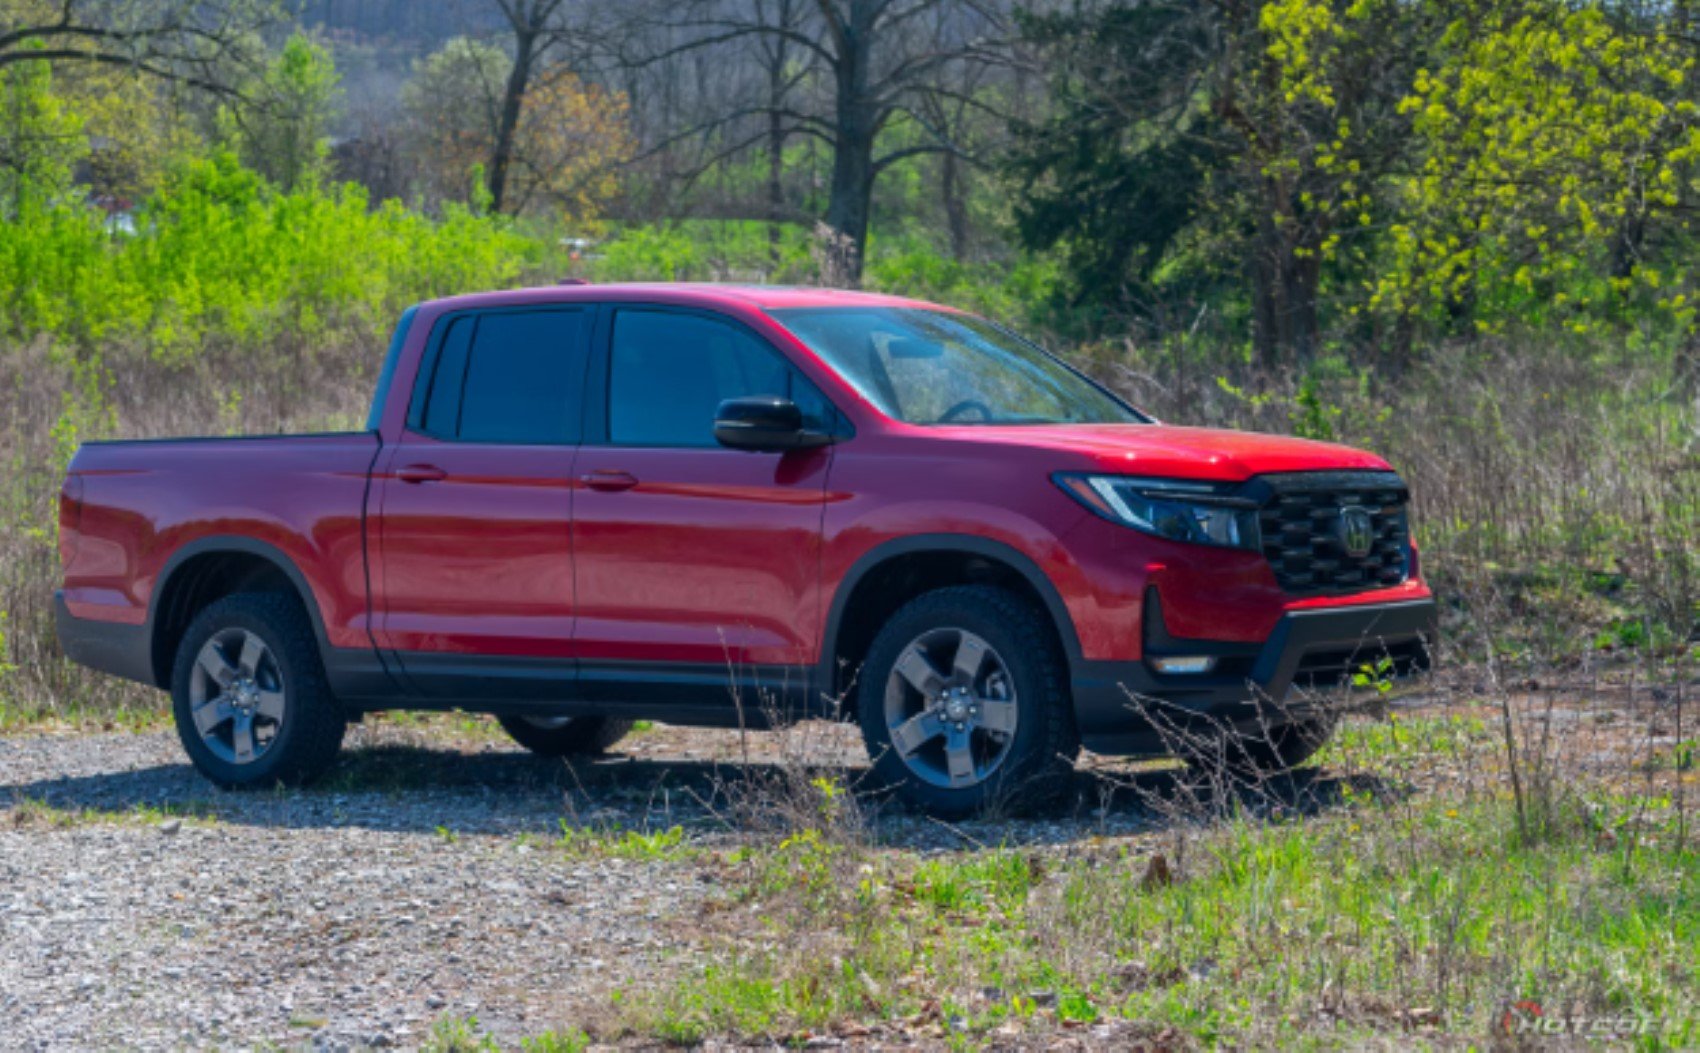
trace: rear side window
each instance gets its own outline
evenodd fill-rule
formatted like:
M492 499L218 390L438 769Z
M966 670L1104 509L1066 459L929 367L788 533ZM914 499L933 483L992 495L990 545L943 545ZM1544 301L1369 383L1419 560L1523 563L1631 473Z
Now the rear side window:
M722 400L738 397L770 394L796 401L809 428L825 430L832 409L823 396L774 349L737 326L690 314L626 309L616 314L609 367L608 440L617 446L716 447L713 429L715 414Z
M521 444L569 444L579 441L583 381L588 352L587 311L575 310L503 311L457 317L444 333L414 426L434 437L469 442Z

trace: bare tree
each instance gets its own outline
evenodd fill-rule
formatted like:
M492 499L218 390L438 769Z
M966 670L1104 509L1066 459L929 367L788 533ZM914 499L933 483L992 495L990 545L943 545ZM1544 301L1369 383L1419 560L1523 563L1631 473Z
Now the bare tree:
M266 0L158 0L148 3L117 4L106 0L56 0L48 4L0 7L0 68L14 63L32 61L68 62L127 67L221 93L232 92L233 68L254 65L258 31L275 21L275 6Z
M813 64L785 30L800 30L803 26L804 0L755 0L756 16L763 24L773 25L777 31L757 35L754 42L766 84L767 130L767 212L770 259L776 267L780 261L781 226L786 217L784 185L784 149L790 133L785 113L797 88L808 76Z
M999 9L976 0L796 0L787 17L776 17L773 5L751 0L675 0L645 16L661 33L650 33L621 57L626 64L652 65L737 41L765 41L772 56L778 44L821 70L822 97L809 106L786 92L776 93L771 79L766 91L663 140L665 144L755 116L768 118L762 136L772 146L792 136L812 136L830 147L832 164L825 223L847 239L853 251L848 277L859 280L876 181L891 165L921 154L960 151L959 146L938 134L917 103L954 68L990 60L997 54L1004 25ZM881 150L883 133L899 118L909 118L924 134L901 147Z

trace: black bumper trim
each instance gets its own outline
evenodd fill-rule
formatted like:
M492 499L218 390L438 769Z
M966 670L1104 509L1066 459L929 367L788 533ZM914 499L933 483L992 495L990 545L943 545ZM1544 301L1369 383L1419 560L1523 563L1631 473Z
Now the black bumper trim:
M80 618L71 613L62 592L55 592L56 633L61 648L72 661L99 671L152 686L157 684L153 667L151 636L147 624L136 625Z
M1198 653L1240 658L1249 663L1250 675L1161 675L1142 661L1075 661L1070 668L1077 724L1086 748L1105 754L1162 753L1160 736L1137 711L1138 703L1159 707L1180 718L1199 717L1235 724L1256 723L1260 706L1284 701L1295 680L1304 674L1307 656L1329 655L1332 668L1343 653L1370 663L1395 648L1410 653L1409 665L1425 668L1438 623L1438 608L1432 598L1391 604L1334 607L1290 612L1280 619L1264 644L1227 645L1205 640L1189 651L1185 639L1166 637L1161 653Z

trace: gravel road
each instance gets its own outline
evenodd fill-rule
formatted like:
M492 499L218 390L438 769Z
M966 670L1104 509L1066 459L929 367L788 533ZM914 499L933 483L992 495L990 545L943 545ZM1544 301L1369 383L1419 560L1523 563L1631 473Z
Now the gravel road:
M562 817L585 823L563 769L502 746L430 750L397 735L359 729L348 762L328 788L304 793L226 794L196 777L171 733L0 737L0 1042L0 1049L247 1047L269 1043L337 1048L417 1045L438 1016L475 1015L492 1034L516 1037L570 1024L606 1004L611 987L647 982L678 956L667 929L711 890L693 864L569 855L528 834L556 834ZM626 776L595 792L596 824L632 826L699 819L683 801L656 798L652 766L629 755L613 762Z

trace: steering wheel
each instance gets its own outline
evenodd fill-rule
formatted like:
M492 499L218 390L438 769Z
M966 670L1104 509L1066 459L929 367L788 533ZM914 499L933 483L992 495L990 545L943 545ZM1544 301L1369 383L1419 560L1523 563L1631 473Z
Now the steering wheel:
M951 407L938 418L938 423L948 423L957 419L959 415L971 410L978 410L984 419L989 422L995 417L992 410L984 403L979 400L970 398L962 400Z

